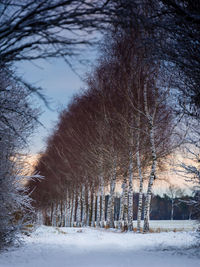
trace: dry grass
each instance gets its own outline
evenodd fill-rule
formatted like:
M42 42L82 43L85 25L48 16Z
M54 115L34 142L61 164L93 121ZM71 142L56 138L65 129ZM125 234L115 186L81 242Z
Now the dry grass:
M26 228L33 228L34 227L33 224L30 224L26 225Z
M76 233L83 233L83 230L81 229L76 231L78 232Z
M162 228L156 228L154 229L150 228L149 231L149 233L154 233L169 232L180 232L184 231L184 228L177 229L177 228L172 229Z
M30 236L31 233L34 229L34 225L32 224L27 224L29 225L25 225L22 230L22 233L25 235Z
M64 234L68 234L60 229L61 228L56 227L56 229L59 233Z

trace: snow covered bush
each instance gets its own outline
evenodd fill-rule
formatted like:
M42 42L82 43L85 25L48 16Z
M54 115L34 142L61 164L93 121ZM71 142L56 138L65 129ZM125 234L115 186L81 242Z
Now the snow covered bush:
M7 67L1 67L0 70L0 249L11 243L15 242L17 234L22 228L25 221L27 221L27 215L30 210L31 212L31 200L24 187L21 180L24 176L23 164L20 155L20 150L25 147L27 138L33 130L37 117L38 111L31 108L29 96L29 92L14 81L12 77L12 73Z
M189 181L193 183L193 187L191 188L193 193L193 199L187 201L187 204L193 209L193 213L195 216L199 221L199 231L200 229L200 116L197 112L195 117L190 116L186 117L188 118L188 122L189 132L186 138L185 154L186 160L186 161L181 163L179 167L180 167L179 173L184 177L186 181Z

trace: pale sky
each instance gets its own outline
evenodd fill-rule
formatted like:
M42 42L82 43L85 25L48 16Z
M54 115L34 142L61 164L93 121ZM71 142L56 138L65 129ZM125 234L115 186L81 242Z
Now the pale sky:
M40 60L34 63L27 62L19 63L17 65L17 72L22 75L25 80L31 83L36 86L43 88L43 92L47 97L50 101L50 106L54 111L49 110L44 104L38 97L34 97L36 102L41 106L43 114L40 117L40 121L45 127L40 126L36 132L30 140L30 145L28 153L34 154L39 152L45 148L45 140L49 135L53 127L58 120L58 111L67 106L71 99L73 95L79 91L84 85L83 81L76 75L64 61L63 59L51 59L50 61ZM83 65L76 63L75 66L78 73L83 77L85 72L90 70L90 65Z

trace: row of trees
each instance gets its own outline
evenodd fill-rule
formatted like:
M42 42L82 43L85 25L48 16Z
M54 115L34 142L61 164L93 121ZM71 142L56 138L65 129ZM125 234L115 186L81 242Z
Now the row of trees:
M158 62L148 62L148 51L142 44L142 33L138 30L132 28L131 30L115 29L113 33L107 36L103 45L99 62L94 72L87 77L87 86L83 92L75 97L67 109L62 112L56 129L48 141L47 149L41 157L36 170L46 179L36 185L31 183L31 190L35 187L33 196L43 208L57 207L57 203L64 203L65 210L71 214L70 222L76 220L76 224L89 224L92 219L92 226L96 217L96 226L104 225L105 218L107 227L114 227L114 197L117 185L122 184L120 207L119 226L129 230L133 230L133 181L139 180L139 195L137 217L137 231L141 230L142 207L144 206L144 233L149 230L149 218L152 190L157 168L161 167L165 158L181 141L181 137L174 134L178 118L174 116L173 110L169 104L174 98L170 96L166 81L166 72L159 66ZM144 180L148 182L144 205L143 202ZM109 189L109 197L107 205L105 205L105 194ZM63 213L63 205L59 204L60 212ZM51 208L52 212L58 213Z
M163 159L175 148L181 144L183 139L180 135L180 126L177 127L181 117L185 117L187 124L192 116L198 125L198 103L199 91L198 82L199 64L198 57L194 56L199 48L199 6L198 1L164 1L121 1L119 7L120 15L118 21L113 21L112 32L106 39L104 43L98 65L92 75L87 76L87 89L80 95L75 97L70 106L61 115L57 128L48 141L47 149L42 156L37 168L46 178L45 182L35 186L34 196L43 208L46 202L48 208L60 200L66 201L69 206L69 217L72 222L76 219L78 224L93 221L93 225L96 216L96 225L105 220L108 227L113 227L114 194L116 187L116 180L120 181L122 185L119 222L125 228L132 229L133 209L133 178L140 180L137 219L137 228L140 232L141 224L143 180L147 179L148 183L144 207L144 232L149 230L149 216L153 182L156 177L156 169L162 166ZM197 167L182 164L182 168L189 174L193 174L198 180L199 172ZM110 191L108 203L105 211L105 188ZM192 141L184 140L198 147L199 137ZM195 67L195 74L192 70L191 66ZM172 134L178 128L176 135ZM198 162L198 154L195 158ZM199 204L198 199L195 205Z
M157 102L162 104L161 98L166 99L166 87L161 84L159 73L171 68L181 73L181 82L173 82L172 87L178 88L180 103L184 109L184 113L196 120L193 126L194 134L189 142L199 148L199 133L196 126L199 121L199 47L199 1L186 0L182 1L162 0L158 1L144 0L139 1L127 0L94 1L80 0L40 0L36 1L28 0L21 1L11 0L1 0L0 5L0 73L1 77L0 100L0 136L1 152L0 156L1 188L0 194L1 204L0 220L1 244L14 240L15 233L14 229L18 229L17 223L13 227L13 215L16 210L17 205L22 207L24 199L18 189L18 166L16 158L17 153L27 142L26 138L31 132L37 116L30 106L29 97L30 92L36 92L45 101L40 90L17 76L15 72L11 71L13 64L18 61L61 56L69 63L70 59L80 53L82 45L92 45L94 35L90 35L95 29L104 30L110 22L116 30L119 26L125 29L139 29L133 33L139 37L135 47L135 37L129 41L130 47L137 48L137 55L130 66L126 59L123 68L119 68L119 61L113 56L108 55L99 65L94 74L88 80L88 91L78 97L68 111L62 113L64 130L65 118L71 127L71 134L68 128L66 151L70 154L74 145L74 153L65 162L67 172L61 168L54 170L55 176L52 184L47 182L39 184L41 189L44 185L44 192L49 192L45 198L56 196L62 192L63 182L67 184L71 196L78 184L86 185L86 176L93 188L92 192L98 192L99 178L103 173L105 185L111 182L109 177L122 177L128 169L130 183L128 192L132 195L131 175L135 174L138 168L141 183L140 192L142 192L142 181L148 168L152 169L148 192L146 200L146 219L148 217L152 183L155 176L155 168L162 155L157 148L159 142L165 146L163 141L158 138L158 129L162 133L164 127L156 126L158 114ZM199 183L199 171L198 167L182 165L186 172L195 176ZM124 212L127 208L127 178L124 178L123 188L124 196ZM47 164L50 175L46 175L47 167L44 172L47 178L52 180L52 166L57 165L57 154L51 165ZM45 163L49 151L53 151L54 136L49 141L48 149L42 158ZM133 79L137 83L135 88L139 88L132 95L132 90L127 90ZM77 141L83 126L84 136L91 135L92 143L88 138ZM163 114L170 113L166 101L162 101L167 110ZM90 121L84 119L84 111L90 116ZM63 155L63 145L55 146L60 148L59 154ZM170 128L170 115L165 129ZM195 152L195 161L199 160L199 154ZM75 140L69 136L76 132ZM123 90L116 90L118 83ZM73 124L73 117L77 122L77 126ZM83 120L82 126L78 113ZM132 205L130 196L128 205ZM145 223L148 229L148 218ZM122 39L118 31L118 39ZM137 66L137 60L142 63ZM137 157L137 167L134 165ZM112 187L114 191L115 179ZM195 203L199 206L199 199ZM80 105L84 106L83 112ZM105 68L105 74L101 80ZM144 153L146 148L148 153ZM159 64L155 65L156 60Z
M163 197L156 195L152 195L152 203L150 211L150 216L152 220L186 220L197 219L196 211L193 206L187 205L188 201L195 201L195 197L188 196L176 197L172 199L171 197L165 194ZM50 225L59 227L63 227L75 225L76 217L74 220L71 216L71 210L67 212L67 207L65 203L61 202L58 206L56 211L53 211L53 206L48 209L43 209L43 213L37 214L39 215L38 222L46 225ZM120 227L119 221L120 217L120 208L121 208L120 204L121 200L119 192L114 198L114 213L115 227ZM133 193L133 220L137 220L138 203L139 197L139 193ZM94 222L87 217L86 221L89 220L88 225L95 225L95 221L97 221L97 214L96 212L93 218ZM109 195L105 195L105 206L107 207L109 199ZM102 226L106 226L105 221L101 221L100 224ZM82 222L85 219L81 220L81 226L85 224ZM145 195L143 195L143 204L145 199ZM97 198L95 204L97 206ZM134 227L133 230L137 230Z

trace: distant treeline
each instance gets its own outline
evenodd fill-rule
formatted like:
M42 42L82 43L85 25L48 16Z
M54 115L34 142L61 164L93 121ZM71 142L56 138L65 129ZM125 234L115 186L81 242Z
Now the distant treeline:
M153 220L170 220L171 218L172 205L172 201L168 195L164 194L162 197L159 195L153 195L152 198L152 203L150 211L150 219ZM178 220L197 219L197 215L195 211L193 206L187 204L192 200L195 200L195 197L187 196L182 196L184 197L174 199L174 205L173 220ZM133 209L133 219L135 220L137 219L138 199L139 195L138 193L134 193L133 198L133 204L134 202ZM116 197L115 200L115 220L118 220L119 216L120 204L120 198ZM108 200L109 196L106 196L106 203ZM144 200L144 196L143 194L143 198ZM143 220L143 215L142 218Z

